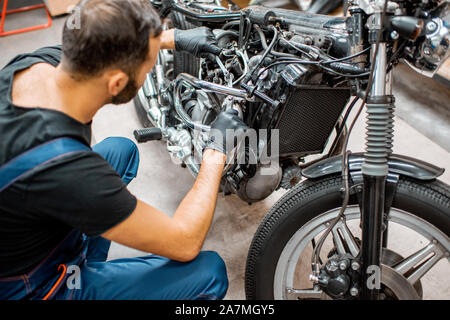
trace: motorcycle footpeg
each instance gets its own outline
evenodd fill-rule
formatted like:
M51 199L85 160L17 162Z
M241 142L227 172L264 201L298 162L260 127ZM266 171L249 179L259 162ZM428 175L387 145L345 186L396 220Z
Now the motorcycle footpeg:
M138 129L133 132L135 138L138 143L142 143L155 140L161 140L162 138L162 133L161 129L157 128L145 128L141 129Z

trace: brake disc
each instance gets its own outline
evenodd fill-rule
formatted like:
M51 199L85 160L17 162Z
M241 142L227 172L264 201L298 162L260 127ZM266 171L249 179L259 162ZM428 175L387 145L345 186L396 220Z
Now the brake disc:
M401 300L421 300L414 286L410 284L406 278L402 275L398 273L392 268L388 266L383 264L381 267L381 280L382 288L381 292L390 298Z
M392 267L404 259L402 256L395 252L389 249L383 247L382 252L382 264L384 264L390 267ZM420 299L422 299L423 295L423 289L421 283L419 279L413 286L415 289Z

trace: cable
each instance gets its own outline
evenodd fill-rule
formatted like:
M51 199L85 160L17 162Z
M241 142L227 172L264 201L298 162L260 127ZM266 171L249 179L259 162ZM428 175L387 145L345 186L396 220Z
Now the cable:
M227 28L231 26L235 26L240 24L240 21L238 20L235 20L231 21L225 24L222 28L222 29L226 30Z
M253 25L253 26L257 32L260 38L263 48L267 50L268 46L267 48L266 38L263 31L261 29L258 25ZM274 51L271 50L270 54L277 57L285 57L298 58L297 56L287 53L285 53ZM278 30L272 25L270 25L269 28L273 30L277 30L277 34L278 32Z
M341 73L330 68L323 66L322 63L319 63L318 66L323 69L331 73L333 73L340 76L350 78L355 78L368 76L370 73L371 72L366 72L354 75L352 74L347 74Z
M246 76L244 83L247 83L251 78L255 72L260 66L264 61L267 56L275 45L278 40L278 31L275 27L271 26L273 31L274 31L274 36L272 41L265 51L264 52L261 58L257 64L248 76ZM261 39L262 42L265 42L265 38L264 37L264 41Z
M349 116L349 115L353 109L354 106L359 99L359 97L355 97L347 109L342 121L342 124L338 131L334 142L329 151L327 156L329 157L333 154L335 147L336 149L337 142L340 138L344 130L345 124L346 123Z
M345 57L336 59L328 60L322 63L322 64L326 64L335 62L339 62L351 59L363 54L369 50L370 50L370 47L368 47L352 55Z
M317 65L323 69L330 72L334 73L340 76L353 78L357 77L361 77L369 75L369 72L358 74L359 75L344 74L327 67L325 67L321 64L327 64L335 62L339 62L351 59L363 54L371 48L369 47L359 52L352 55L341 58L324 61L313 61L303 60L296 58L286 58L278 60L263 69L259 72L258 76L260 75L269 69L277 65L284 64L293 63L306 64Z
M223 32L217 36L216 37L217 42L222 38L225 36L231 36L238 37L239 35L239 33L235 31L228 30Z
M388 62L388 67L387 72L389 72L392 68L395 61L399 57L400 53L402 53L404 48L406 45L408 41L403 41L397 48L397 49L393 54Z
M295 45L289 41L285 39L284 39L288 45L289 45L293 48L297 50L311 59L313 59L313 56L309 54L309 53L304 50L300 48L299 48Z
M243 52L238 50L236 53L237 56L240 56L243 62L244 66L244 70L241 76L236 80L232 83L233 86L240 82L241 80L245 78L245 77L248 72L248 65L246 55L246 50L244 54Z
M368 76L370 72L366 72L359 74L347 74L341 73L330 68L322 65L322 62L296 59L285 59L281 60L278 60L264 68L258 73L258 77L269 69L275 66L283 64L303 64L316 65L321 68L331 73L335 74L339 76L350 78L355 78ZM335 61L330 61L333 62Z
M318 62L313 61L295 60L281 60L272 63L266 67L261 70L258 75L260 75L262 74L269 69L275 66L283 64L305 64L318 65Z

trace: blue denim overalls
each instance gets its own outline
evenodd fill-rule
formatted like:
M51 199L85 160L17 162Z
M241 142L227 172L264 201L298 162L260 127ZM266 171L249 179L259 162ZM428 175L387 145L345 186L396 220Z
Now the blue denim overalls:
M74 230L68 234L64 240L37 266L29 273L18 276L4 278L0 278L0 299L12 299L16 300L21 299L44 300L51 299L65 282L69 275L66 271L67 266L72 265L81 265L85 259L87 248L87 242L86 237L81 232ZM33 148L14 158L7 163L0 167L0 192L5 189L30 171L35 170L47 163L51 161L74 153L92 151L89 147L71 138L58 138Z

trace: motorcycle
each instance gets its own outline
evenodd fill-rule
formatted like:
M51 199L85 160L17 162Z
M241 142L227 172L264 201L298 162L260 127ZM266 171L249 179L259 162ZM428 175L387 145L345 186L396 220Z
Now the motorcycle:
M349 0L349 17L335 17L288 10L251 6L235 12L214 0L153 2L163 16L174 15L192 26L207 26L213 29L222 52L216 59L198 59L198 64L188 63L169 50L161 51L157 63L135 100L136 107L149 127L133 132L139 143L155 140L164 141L173 160L187 167L195 177L198 173L200 160L198 153L205 145L210 124L221 110L235 109L250 129L266 130L267 138L258 133L256 147L252 143L236 149L235 158L256 160L228 164L223 171L221 191L227 194L235 193L243 200L250 203L262 200L279 188L290 189L269 211L258 228L250 245L246 267L245 287L247 299L420 299L424 296L421 280L441 259L450 259L450 187L437 179L445 170L414 158L393 154L395 100L392 94L392 71L401 60L423 75L432 76L449 55L450 33L449 1L431 0L394 1L372 0ZM412 230L425 239L426 245L405 257L389 246L388 231L394 224ZM366 113L366 153L351 153L347 148L348 138L363 109ZM268 150L270 145L277 145L275 165L268 172L261 150ZM353 121L349 122L349 116L358 101L362 102Z

